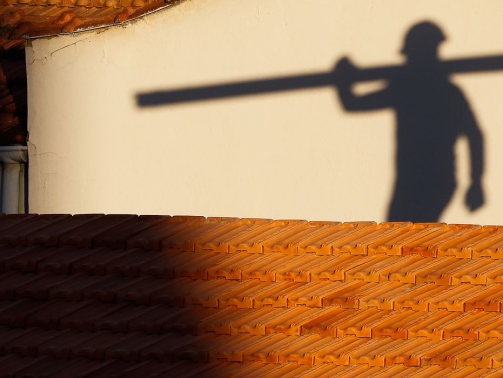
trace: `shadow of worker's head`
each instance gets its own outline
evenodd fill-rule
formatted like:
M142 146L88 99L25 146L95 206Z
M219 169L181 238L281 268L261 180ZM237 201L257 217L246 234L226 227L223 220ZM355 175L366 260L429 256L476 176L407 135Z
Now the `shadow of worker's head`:
M404 44L401 53L405 55L409 62L424 64L429 62L438 61L438 49L440 45L446 38L440 27L429 21L425 21L417 24L410 28L405 37Z

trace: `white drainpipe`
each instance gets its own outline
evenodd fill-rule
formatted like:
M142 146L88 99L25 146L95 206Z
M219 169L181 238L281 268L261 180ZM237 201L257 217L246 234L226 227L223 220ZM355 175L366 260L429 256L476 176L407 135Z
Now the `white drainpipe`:
M28 161L27 146L0 146L1 181L1 213L10 214L25 213L26 194L25 189L26 162Z

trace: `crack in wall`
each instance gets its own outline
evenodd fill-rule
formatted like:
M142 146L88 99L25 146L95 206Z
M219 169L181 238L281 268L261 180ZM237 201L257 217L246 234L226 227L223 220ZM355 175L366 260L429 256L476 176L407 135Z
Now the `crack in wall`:
M71 46L74 46L79 43L90 39L95 35L93 35L70 44L64 46L51 52L50 55L51 57L56 53L67 48Z

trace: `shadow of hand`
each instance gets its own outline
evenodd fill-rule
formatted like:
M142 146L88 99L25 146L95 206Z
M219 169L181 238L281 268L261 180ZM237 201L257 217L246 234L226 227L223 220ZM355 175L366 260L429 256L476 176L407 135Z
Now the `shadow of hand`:
M336 84L344 84L348 85L355 80L355 74L359 69L351 62L349 58L345 57L338 61L334 69L334 77Z
M465 203L469 210L472 212L478 209L483 205L485 201L483 191L480 182L474 182L467 191L465 199Z

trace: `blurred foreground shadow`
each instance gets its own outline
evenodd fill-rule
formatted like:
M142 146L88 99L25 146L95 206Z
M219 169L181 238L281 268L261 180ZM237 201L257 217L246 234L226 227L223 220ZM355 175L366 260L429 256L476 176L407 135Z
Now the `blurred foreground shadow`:
M221 84L142 93L137 95L138 107L164 106L197 101L205 101L233 97L334 86L345 109L350 112L394 108L397 117L396 140L397 144L395 186L388 213L388 221L437 222L456 189L454 147L459 137L465 136L469 142L470 150L471 184L465 198L466 205L472 212L484 205L484 194L481 182L484 169L484 157L483 136L462 90L449 81L449 74L503 70L503 55L440 61L438 57L438 47L445 39L445 35L438 26L430 22L422 22L415 25L407 32L402 52L406 58L406 64L359 69L346 58L340 60L333 71ZM388 85L382 90L361 96L353 94L352 85L359 82L385 79Z

